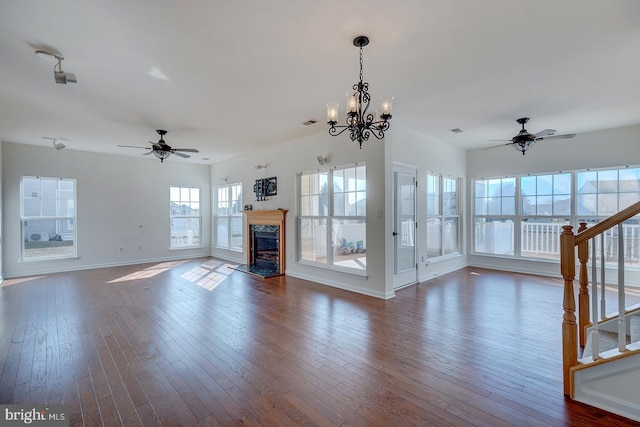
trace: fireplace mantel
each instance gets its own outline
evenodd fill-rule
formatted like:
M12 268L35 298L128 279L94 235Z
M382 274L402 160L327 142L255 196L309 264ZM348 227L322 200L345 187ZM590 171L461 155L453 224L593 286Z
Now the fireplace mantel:
M286 266L286 249L285 244L286 240L285 217L288 210L282 209L276 210L247 210L242 212L246 215L247 228L246 238L247 258L247 265L251 267L252 263L253 242L251 230L251 225L267 225L278 226L278 252L279 256L278 269L278 274L284 274Z

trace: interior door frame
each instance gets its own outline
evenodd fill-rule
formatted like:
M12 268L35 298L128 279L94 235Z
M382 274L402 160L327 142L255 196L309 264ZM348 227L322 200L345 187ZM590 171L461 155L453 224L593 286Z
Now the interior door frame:
M397 260L396 253L397 242L400 237L400 230L396 230L397 210L397 177L399 173L413 177L414 195L413 205L414 209L413 215L417 225L417 180L418 168L414 166L393 162L393 175L392 198L393 204L392 219L393 231L394 235L393 240L393 288L397 289L414 284L418 282L418 272L417 263L418 247L417 228L413 226L414 238L414 259L415 263L413 268L397 272Z

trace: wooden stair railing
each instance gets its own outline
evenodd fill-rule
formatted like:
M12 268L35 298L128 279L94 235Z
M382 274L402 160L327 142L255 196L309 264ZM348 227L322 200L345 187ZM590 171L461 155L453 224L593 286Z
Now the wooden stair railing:
M588 241L599 235L633 217L640 214L640 201L589 228L586 223L580 223L577 234L573 234L573 226L563 226L563 232L560 237L560 249L561 271L564 280L562 338L564 395L571 395L571 388L570 373L571 367L578 365L578 345L584 347L586 339L585 334L586 329L590 324L589 315L590 299L588 287L589 279L587 266L589 255ZM576 304L574 294L574 285L576 261L576 246L580 265L578 304L579 319L576 324ZM618 310L624 312L624 306Z

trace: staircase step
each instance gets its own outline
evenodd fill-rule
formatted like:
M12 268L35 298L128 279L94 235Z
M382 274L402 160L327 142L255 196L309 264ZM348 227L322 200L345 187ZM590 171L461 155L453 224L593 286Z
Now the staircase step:
M618 333L602 330L598 331L600 337L599 348L600 354L610 350L618 348ZM640 341L640 315L628 316L630 335L627 336L626 343L628 344ZM592 346L591 341L592 339L591 334L588 334L583 353L582 358L592 357Z
M618 347L618 333L600 330L598 331L600 338L599 347L600 353L613 349ZM591 357L592 355L592 334L590 333L587 338L582 358ZM627 339L627 343L630 341Z

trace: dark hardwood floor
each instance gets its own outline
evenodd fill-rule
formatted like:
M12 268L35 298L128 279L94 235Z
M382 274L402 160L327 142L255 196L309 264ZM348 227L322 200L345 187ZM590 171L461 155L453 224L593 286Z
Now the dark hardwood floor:
M468 268L398 291L395 299L384 301L288 277L261 279L229 269L223 262L208 258L182 262L110 268L5 280L0 286L0 402L22 404L67 404L70 409L70 425L261 426L313 425L326 426L454 425L515 426L632 426L630 421L572 401L563 397L561 359L562 280Z

